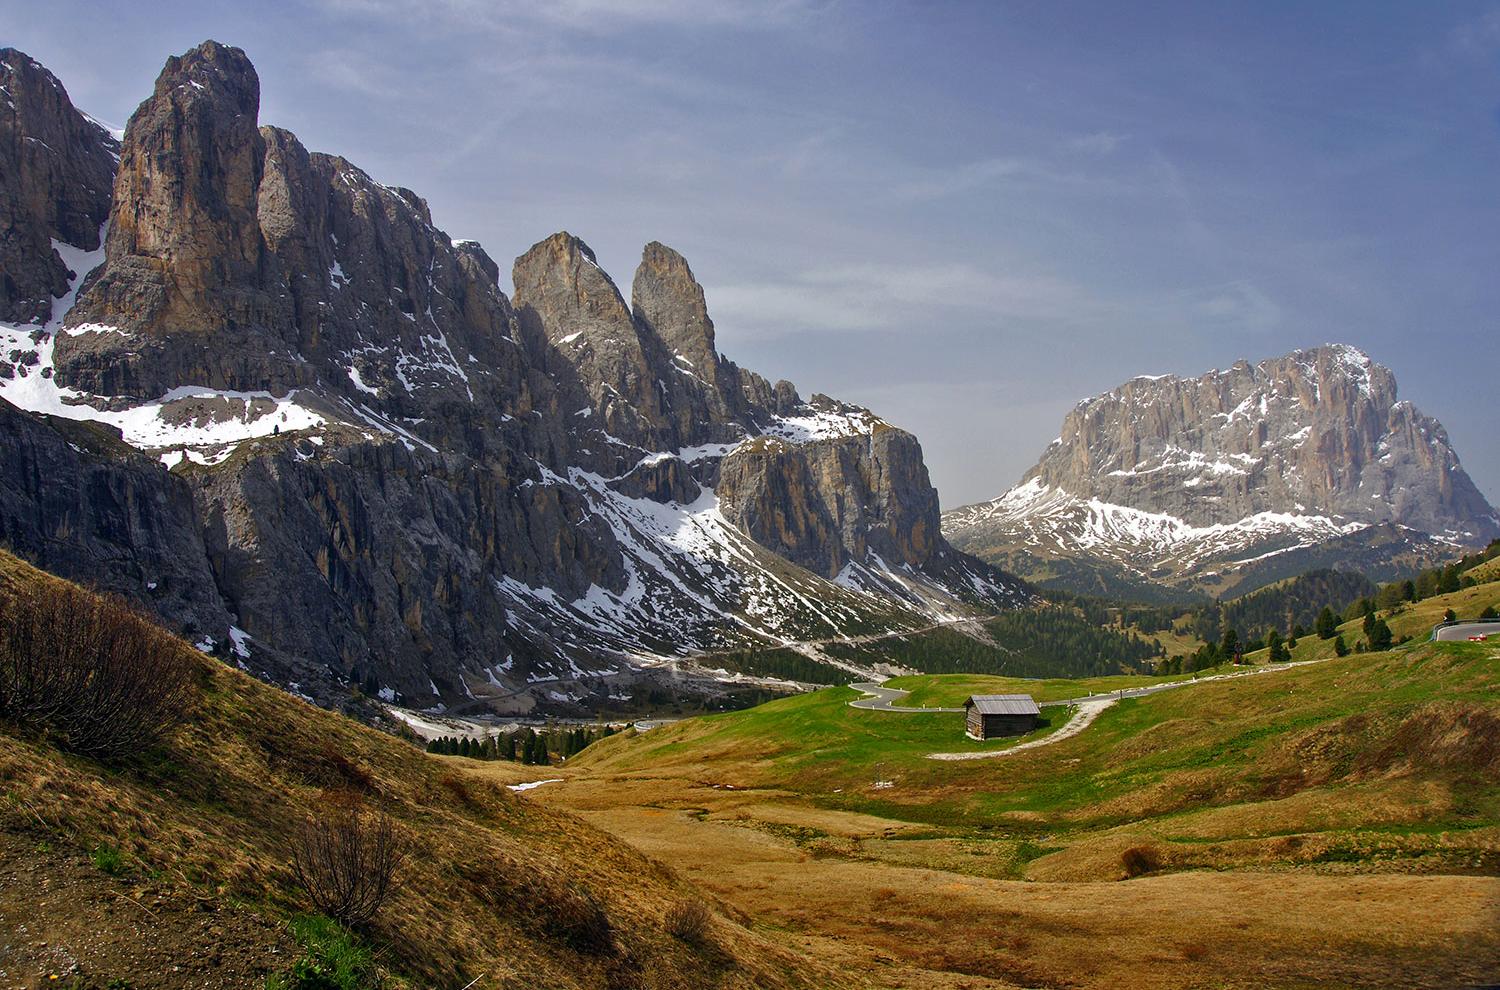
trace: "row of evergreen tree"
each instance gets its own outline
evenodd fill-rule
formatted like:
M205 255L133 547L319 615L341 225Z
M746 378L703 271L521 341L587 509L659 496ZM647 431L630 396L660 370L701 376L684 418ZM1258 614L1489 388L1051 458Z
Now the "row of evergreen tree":
M1028 677L1082 677L1122 673L1135 669L1137 664L1165 654L1159 640L1144 638L1130 631L1100 627L1073 605L1008 611L983 622L992 642L986 642L944 627L906 636L883 639L866 644L825 644L822 650L835 657L858 663L886 660L934 674L961 673L999 674ZM840 670L841 680L849 676Z
M536 765L548 765L556 758L564 760L580 752L592 743L615 733L614 726L601 725L538 732L529 727L510 733L498 733L482 739L446 736L429 740L425 749L430 753L461 756L482 760L507 760Z

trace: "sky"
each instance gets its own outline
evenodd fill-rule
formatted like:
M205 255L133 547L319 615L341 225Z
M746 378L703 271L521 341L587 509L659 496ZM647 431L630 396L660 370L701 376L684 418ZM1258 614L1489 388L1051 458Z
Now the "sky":
M746 368L868 406L919 437L945 509L1001 494L1034 463L1074 403L1141 373L1191 375L1330 341L1352 343L1395 371L1403 396L1443 422L1466 468L1494 503L1500 494L1500 0L1422 2L898 2L894 0L426 0L261 0L257 3L0 0L0 45L17 46L55 71L80 109L119 125L148 94L164 59L209 38L246 49L262 79L261 121L292 129L310 149L341 153L384 183L416 189L451 236L479 240L502 266L557 229L582 236L626 293L643 244L658 239L684 253L704 287L720 350Z

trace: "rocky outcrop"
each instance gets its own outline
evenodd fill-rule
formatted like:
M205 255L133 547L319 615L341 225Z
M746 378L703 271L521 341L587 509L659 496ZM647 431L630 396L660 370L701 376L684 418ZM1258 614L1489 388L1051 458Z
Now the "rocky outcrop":
M98 249L101 229L110 212L111 193L118 143L101 126L74 109L61 82L37 62L13 48L0 49L0 321L19 324L44 323L51 318L54 302L69 290L71 276L69 262L54 247L54 242L84 251Z
M954 510L944 516L945 531L956 544L1034 574L1090 556L1116 572L1216 591L1248 570L1275 581L1290 562L1307 557L1306 549L1332 541L1379 574L1383 563L1420 561L1500 536L1500 519L1463 470L1441 425L1398 397L1394 374L1351 346L1330 345L1191 378L1141 377L1077 405L1064 420L1061 434L1017 487L996 501ZM1389 540L1389 524L1411 534L1409 541ZM1097 593L1105 586L1082 587L1074 580L1068 586Z
M183 333L205 335L238 328L277 325L290 319L285 299L278 294L256 221L256 205L266 152L257 124L260 82L243 51L208 43L182 56L169 59L150 98L139 106L127 125L116 179L104 269L83 290L73 317L74 324L94 323L161 336Z
M671 361L682 363L689 374L696 376L718 393L720 359L715 346L714 325L708 314L704 293L684 258L671 248L654 241L646 245L632 284L632 312L640 323L652 329L670 354Z
M908 629L957 610L1001 608L1025 599L1020 585L941 543L933 492L914 439L862 410L745 372L718 354L702 288L681 255L656 242L646 247L628 304L581 239L559 232L515 260L515 306L498 285L499 268L478 244L448 238L415 192L378 183L344 158L308 151L292 133L257 122L259 82L244 52L209 42L169 62L127 126L102 263L65 281L79 299L65 318L30 327L0 326L0 395L61 418L11 417L21 465L45 448L59 477L82 479L70 509L32 473L7 522L18 546L59 561L75 540L80 560L230 660L326 703L348 698L351 685L414 705L581 710L637 657L842 635L844 627ZM88 512L151 500L170 509L170 524L92 520ZM117 437L118 478L109 453L75 449L71 430ZM141 576L172 573L158 588L193 585L192 594L166 599ZM777 444L777 459L757 458L761 442Z
M771 436L742 444L726 456L720 468L718 491L724 516L763 545L827 578L837 575L849 561L867 561L873 553L888 565L926 566L942 546L938 499L928 477L916 437L881 423L868 435L831 438L797 445Z
M0 399L0 544L49 571L125 597L157 613L172 626L195 639L208 632L221 637L232 620L224 606L206 557L189 485L121 441L118 431L96 424L33 416Z

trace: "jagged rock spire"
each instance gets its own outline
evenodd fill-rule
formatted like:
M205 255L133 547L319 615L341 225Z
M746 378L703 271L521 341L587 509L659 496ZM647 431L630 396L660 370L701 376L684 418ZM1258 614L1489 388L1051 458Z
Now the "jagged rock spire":
M258 127L259 79L244 51L208 41L181 56L168 59L151 95L132 115L126 129L116 181L104 271L81 295L73 320L156 332L207 331L273 320L278 300L266 290L266 255L256 217L256 203L266 150Z
M717 384L718 360L714 337L714 325L708 314L703 290L682 255L659 242L653 241L645 246L641 262L635 274L632 289L632 306L635 316L658 336L674 357L687 362L693 373L710 384Z

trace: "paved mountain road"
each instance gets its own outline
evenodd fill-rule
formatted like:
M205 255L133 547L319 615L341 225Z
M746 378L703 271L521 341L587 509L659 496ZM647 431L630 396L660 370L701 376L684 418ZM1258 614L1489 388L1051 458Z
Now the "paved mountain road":
M1434 629L1433 639L1437 641L1467 641L1470 636L1483 635L1500 637L1500 620L1489 622L1470 622L1444 626L1440 626Z

